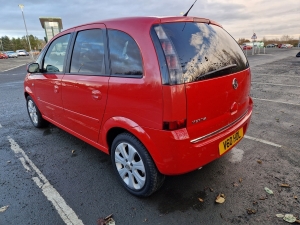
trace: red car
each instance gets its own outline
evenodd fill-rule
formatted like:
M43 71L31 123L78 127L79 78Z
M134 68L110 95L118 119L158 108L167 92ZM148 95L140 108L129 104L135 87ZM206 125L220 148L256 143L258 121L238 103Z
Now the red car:
M8 55L6 53L0 52L0 59L8 59Z
M224 155L243 138L249 126L253 104L250 95L250 82L251 74L248 62L239 45L218 23L208 19L181 16L183 17L140 17L124 18L101 21L74 27L64 31L57 35L45 46L36 62L29 65L27 69L28 73L24 83L24 91L29 117L35 127L43 127L47 121L72 134L111 156L112 164L121 183L129 192L137 196L149 196L162 185L165 175L174 175L186 173L197 169Z
M252 46L246 45L244 45L243 48L243 50L251 50L252 48Z

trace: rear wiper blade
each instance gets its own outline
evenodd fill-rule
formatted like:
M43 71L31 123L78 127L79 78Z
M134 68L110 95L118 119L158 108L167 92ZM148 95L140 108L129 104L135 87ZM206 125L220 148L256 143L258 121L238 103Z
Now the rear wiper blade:
M202 75L198 77L197 76L197 80L201 79L202 78L218 72L228 69L232 68L237 67L237 64L231 64L226 66L225 66L213 71L211 71Z

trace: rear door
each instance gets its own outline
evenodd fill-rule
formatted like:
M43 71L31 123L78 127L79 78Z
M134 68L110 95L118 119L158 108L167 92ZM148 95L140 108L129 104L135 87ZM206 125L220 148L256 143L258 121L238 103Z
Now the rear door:
M64 113L65 120L64 122L67 127L79 134L91 140L97 142L101 123L106 104L108 84L109 76L106 71L105 62L106 49L105 28L105 24L94 24L76 28L76 34L72 52L70 56L68 72L62 79L62 99L65 112Z
M185 83L186 91L187 115L187 128L191 139L204 137L225 128L236 121L245 114L249 103L250 79L250 72L247 60L241 49L234 39L224 30L220 27L212 24L191 22L182 22L180 23L170 23L162 24L162 28L167 35L174 48L180 63L180 67L182 70L182 82Z

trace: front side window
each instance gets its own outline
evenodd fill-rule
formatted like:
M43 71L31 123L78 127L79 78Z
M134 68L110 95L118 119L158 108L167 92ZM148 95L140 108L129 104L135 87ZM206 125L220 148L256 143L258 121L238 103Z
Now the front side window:
M75 43L73 52L72 57L70 72L73 73L98 74L105 74L104 53L103 33L101 29L92 29L90 30L85 30L78 33Z
M43 72L50 73L60 73L64 71L64 65L68 43L69 45L70 34L68 34L58 38L52 42L45 56L44 61L43 68Z
M112 75L123 75L136 76L141 77L143 74L142 61L141 54L139 48L133 38L127 34L123 32L115 30L108 30L109 41L109 45Z

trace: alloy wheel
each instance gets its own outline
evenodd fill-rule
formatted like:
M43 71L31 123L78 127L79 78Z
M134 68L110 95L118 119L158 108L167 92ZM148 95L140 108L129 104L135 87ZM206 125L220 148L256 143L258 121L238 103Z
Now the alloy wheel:
M127 186L131 189L138 190L142 189L145 184L146 180L146 176L145 167L141 157L135 148L131 145L127 143L123 142L116 147L115 152L115 162L117 170L121 178Z

